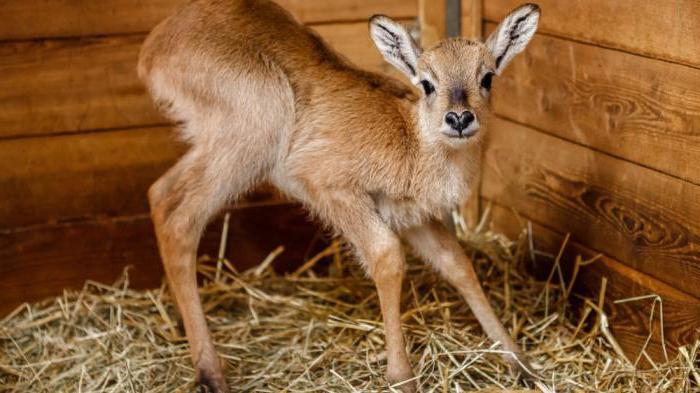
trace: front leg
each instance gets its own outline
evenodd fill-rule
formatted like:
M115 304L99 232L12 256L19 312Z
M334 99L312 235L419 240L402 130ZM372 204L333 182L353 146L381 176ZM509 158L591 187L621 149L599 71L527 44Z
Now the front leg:
M532 375L532 369L527 362L520 349L511 337L493 310L481 286L471 261L466 255L457 240L455 235L451 233L441 224L433 221L417 227L406 230L403 234L406 240L411 246L416 254L434 266L446 280L456 288L466 301L487 335L494 341L501 343L506 351L512 352L515 356L509 354L504 355L504 359L517 369L527 368L524 371L526 375Z
M400 306L402 282L404 277L405 261L399 238L381 219L376 213L373 202L369 196L351 192L329 191L322 193L310 204L322 218L332 224L353 246L360 260L375 283L378 293L385 331L387 362L387 378L390 383L400 383L396 388L405 393L411 393L417 390L415 381L404 382L413 378L413 374L406 351L404 338L401 327L401 315Z

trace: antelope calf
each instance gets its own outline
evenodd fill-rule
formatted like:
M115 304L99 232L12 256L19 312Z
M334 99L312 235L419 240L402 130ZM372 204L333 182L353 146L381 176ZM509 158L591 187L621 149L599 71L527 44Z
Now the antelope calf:
M200 236L207 222L228 203L265 180L297 200L349 242L377 287L386 335L387 379L393 383L413 378L400 322L400 296L405 263L400 237L421 257L434 266L463 296L488 336L514 354L505 358L515 366L525 364L521 352L492 309L480 285L472 265L453 235L437 219L466 200L480 164L481 143L489 115L490 82L527 44L537 29L540 8L528 3L509 14L485 43L460 38L448 39L424 52L401 25L384 16L373 16L369 22L369 33L385 60L402 72L416 89L394 79L358 69L330 48L320 37L269 0L193 0L155 28L144 43L137 68L155 101L169 118L180 125L180 136L191 145L189 151L150 188L148 195L161 254L170 288L182 316L199 383L213 393L228 391L223 371L208 330L197 290L195 256ZM404 392L417 390L414 380L399 385Z

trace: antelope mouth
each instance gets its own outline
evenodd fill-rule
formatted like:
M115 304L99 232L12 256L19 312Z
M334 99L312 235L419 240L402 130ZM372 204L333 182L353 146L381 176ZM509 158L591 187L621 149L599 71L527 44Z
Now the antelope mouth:
M477 126L473 129L469 129L472 127L468 127L466 130L459 131L452 129L446 130L442 130L442 134L446 136L451 139L468 139L474 136L478 133L479 129Z
M480 129L480 125L479 121L475 119L465 128L461 130L456 129L444 123L441 129L440 128L441 133L451 139L469 139L477 134Z

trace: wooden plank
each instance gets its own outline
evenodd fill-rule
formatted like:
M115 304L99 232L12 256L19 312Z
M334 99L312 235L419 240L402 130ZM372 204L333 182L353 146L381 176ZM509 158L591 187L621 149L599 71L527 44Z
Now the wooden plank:
M467 38L476 39L481 39L482 35L482 19L483 9L482 0L461 0L461 19L462 17L461 26L462 36Z
M700 187L537 131L499 118L494 118L491 124L490 141L486 154L482 195L503 205L510 206L561 233L572 233L574 240L606 254L633 268L700 298L700 289L696 284L700 279L700 223L696 220L700 215Z
M0 98L0 137L8 137L56 133L96 129L128 127L166 123L152 107L151 101L136 75L136 63L143 36L124 36L91 39L12 43L7 43L0 45Z
M149 125L164 124L165 120L157 114L136 75L136 65L139 49L144 36L121 36L88 39L11 43L0 44L0 103L0 138L101 129L113 129ZM390 69L376 49L369 36L366 22L358 23L319 25L315 28L331 45L360 67L379 72L386 72Z
M163 273L150 218L144 215L102 220L48 225L20 230L0 232L0 318L23 302L37 301L46 297L60 295L64 289L79 289L87 279L110 283L119 277L125 266L131 265L130 282L133 288L152 288L161 284ZM274 265L280 271L289 271L300 265L304 260L315 253L323 244L315 241L318 229L308 218L306 213L296 205L276 205L234 209L231 215L227 256L239 270L244 270L260 262L280 244L286 249L276 260ZM205 254L216 257L219 245L221 221L217 220L208 227L200 246L200 255Z
M437 44L438 42L446 37L446 0L419 0L418 7L419 20L421 35L420 41L421 45L424 49L428 49Z
M361 68L372 71L392 75L397 77L401 74L390 65L386 63L374 44L369 35L367 22L363 22L347 24L327 24L311 26L330 46L342 54L354 64ZM407 19L397 21L404 23L410 28L414 25L415 21Z
M542 0L537 2L542 9L539 31L605 46L690 65L696 68L700 66L700 32L700 2L693 0L670 0L650 1L628 0L600 0L578 1ZM492 22L499 22L508 12L521 4L522 0L484 0L484 18Z
M72 220L87 216L100 215L128 215L148 212L146 192L150 184L158 178L185 150L185 146L175 142L175 137L168 128L164 127L22 139L0 141L0 201L0 230L60 220Z
M415 18L418 14L418 0L324 0L320 1L298 0L274 0L288 10L298 18L305 23L333 22L352 21L360 21L365 24L370 17L376 14L382 14L390 16L394 18Z
M651 340L646 351L656 361L664 361L664 356L661 343L660 324L657 305L651 331L649 327L649 320L652 309L652 301L648 300L616 304L613 301L654 294L659 295L663 302L665 342L670 356L674 356L678 346L691 344L700 338L700 332L695 328L700 325L700 299L693 297L651 277L633 269L607 256L604 256L596 262L581 269L574 287L574 291L597 300L602 277L607 278L605 309L609 317L613 334L629 358L634 361L644 346L644 342L651 332ZM516 217L512 210L499 204L491 204L492 229L516 239L524 227L525 216ZM535 222L532 227L535 249L555 254L559 252L564 236ZM563 255L562 262L565 269L567 285L570 281L570 272L577 255L581 255L584 259L589 259L599 254L574 241L568 244ZM546 274L551 268L551 260L538 260L537 267Z
M181 5L187 2L183 0L115 0L89 1L63 0L4 0L0 9L0 40L11 40L56 37L69 37L142 33L147 32ZM278 0L277 2L291 12L303 22L308 23L367 20L372 14L381 13L400 18L416 17L417 13L417 0L331 0L319 1L297 0Z
M516 57L503 75L496 78L492 100L494 111L503 116L607 153L654 168L666 173L700 184L700 91L700 71L688 67L552 37L537 35L524 55ZM488 30L494 29L496 25L488 24Z
M0 201L0 230L52 222L81 220L95 216L124 216L149 212L146 196L148 187L177 160L186 149L185 145L177 142L174 134L168 127L160 127L82 134L72 134L57 136L0 141ZM238 204L276 203L284 200L270 186L262 186Z

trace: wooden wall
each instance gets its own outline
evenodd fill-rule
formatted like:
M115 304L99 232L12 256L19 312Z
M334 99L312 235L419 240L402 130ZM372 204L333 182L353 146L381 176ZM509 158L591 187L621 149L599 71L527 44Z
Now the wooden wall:
M576 253L591 257L602 252L604 258L585 269L579 280L579 291L597 295L602 277L608 278L606 310L611 314L614 331L624 348L635 357L650 332L647 327L652 300L615 304L614 300L657 293L663 300L666 340L672 350L700 337L700 125L700 15L700 3L693 1L590 0L586 1L539 0L542 11L539 31L525 53L516 58L503 75L494 81L492 103L496 116L492 123L481 188L482 207L491 203L495 228L515 236L527 221L533 223L536 246L556 254L564 234L572 234L565 261L570 266ZM508 12L521 4L521 0L463 0L463 31L481 32L485 37ZM656 360L662 359L658 321L654 324L650 354Z
M147 32L185 0L73 0L6 0L0 7L0 180L0 316L20 303L60 293L61 289L80 287L86 278L109 282L115 279L126 264L135 265L131 282L140 287L160 285L161 273L145 197L148 186L180 156L186 147L175 142L168 123L156 113L135 73L138 50ZM384 13L406 22L413 22L417 15L417 0L279 0L281 4L320 33L333 46L361 67L382 72L389 70L369 39L366 20L374 13ZM299 262L308 252L317 230L297 207L281 204L276 196L265 192L253 197L233 213L229 256L243 266L260 260L281 243L289 248L280 259ZM213 223L203 241L202 252L216 254L220 223Z

